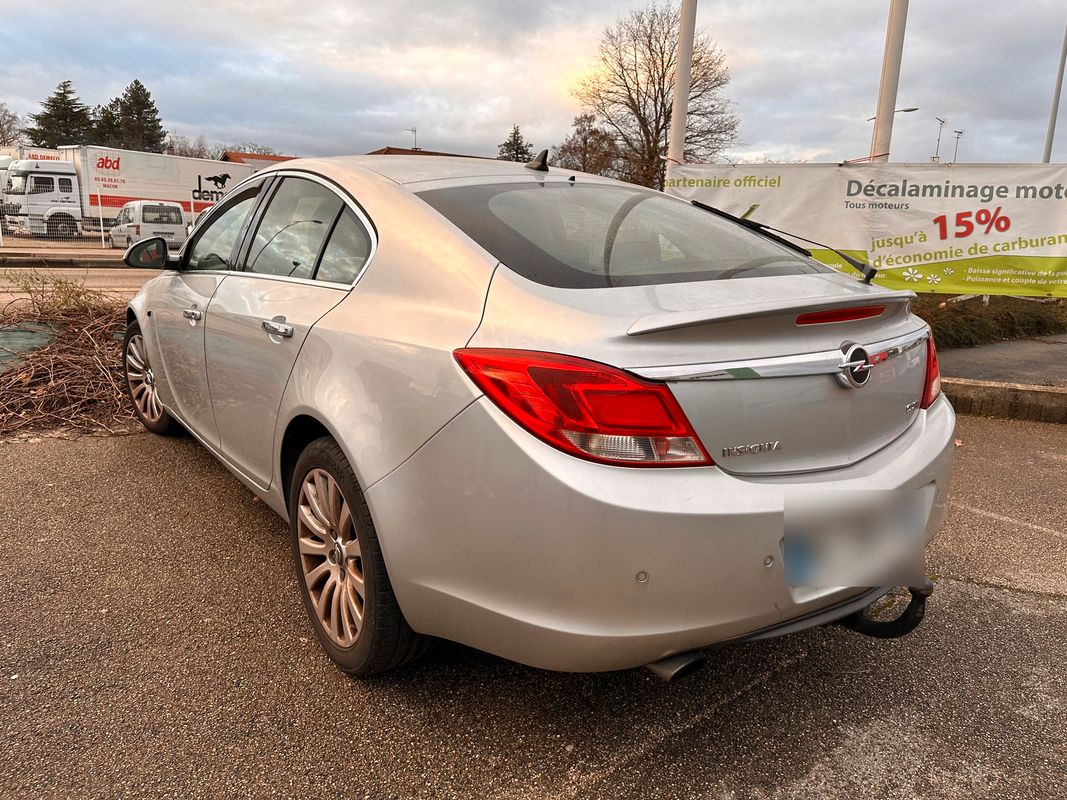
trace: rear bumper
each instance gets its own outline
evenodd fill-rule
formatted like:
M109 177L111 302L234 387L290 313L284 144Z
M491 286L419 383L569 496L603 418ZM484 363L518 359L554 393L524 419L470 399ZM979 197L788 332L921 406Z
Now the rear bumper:
M483 397L467 408L402 465L366 491L394 588L408 622L418 631L450 639L530 665L556 670L597 671L642 665L674 653L736 639L779 635L835 620L874 600L878 590L856 589L801 595L788 588L780 563L785 496L815 485L844 489L927 490L931 500L921 547L934 535L944 517L951 467L955 416L943 397L892 444L850 467L817 473L760 478L731 476L714 467L657 470L614 467L574 459L532 438Z

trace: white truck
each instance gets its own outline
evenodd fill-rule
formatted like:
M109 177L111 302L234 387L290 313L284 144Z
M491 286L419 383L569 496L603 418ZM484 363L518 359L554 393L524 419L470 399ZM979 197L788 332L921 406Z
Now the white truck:
M120 210L128 203L135 200L170 201L181 205L186 223L191 223L205 209L217 202L229 188L254 172L250 166L235 163L87 146L60 148L63 161L19 159L10 163L2 203L7 224L14 233L25 235L37 234L65 238L95 231L108 231L114 224Z
M7 174L9 166L13 161L24 160L42 160L61 161L64 157L60 150L54 149L20 146L12 146L8 147L0 147L0 226L4 226L3 194L7 181ZM8 230L5 225L4 230Z

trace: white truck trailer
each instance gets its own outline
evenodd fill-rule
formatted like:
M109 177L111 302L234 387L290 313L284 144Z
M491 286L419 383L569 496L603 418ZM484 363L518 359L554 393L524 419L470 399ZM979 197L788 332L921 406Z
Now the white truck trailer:
M177 202L182 207L186 222L193 222L198 214L218 201L230 188L253 172L251 167L242 164L87 146L61 148L63 161L24 160L12 161L8 168L8 178L3 198L4 211L9 226L16 233L25 235L36 234L65 238L94 231L107 231L113 226L119 211L126 203L136 200Z

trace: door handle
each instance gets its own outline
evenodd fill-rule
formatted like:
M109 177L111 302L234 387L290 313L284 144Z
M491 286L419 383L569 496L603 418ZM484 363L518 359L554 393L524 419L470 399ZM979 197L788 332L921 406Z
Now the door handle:
M286 323L272 320L262 320L262 328L271 335L288 338L293 336L294 330L293 326Z
M183 310L183 315L186 319L193 320L201 320L204 313L194 308L190 308Z

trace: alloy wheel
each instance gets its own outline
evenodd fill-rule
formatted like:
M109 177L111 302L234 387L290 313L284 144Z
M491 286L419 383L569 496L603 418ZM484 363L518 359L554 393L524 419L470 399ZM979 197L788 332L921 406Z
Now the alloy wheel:
M363 625L366 591L361 551L350 507L337 481L325 470L316 468L309 471L301 483L297 521L297 535L301 569L317 619L326 635L337 645L347 648L354 644Z
M153 372L147 356L147 352L142 335L138 333L130 337L126 348L125 361L127 378L132 399L142 417L152 423L158 423L163 416L164 410L158 396Z

